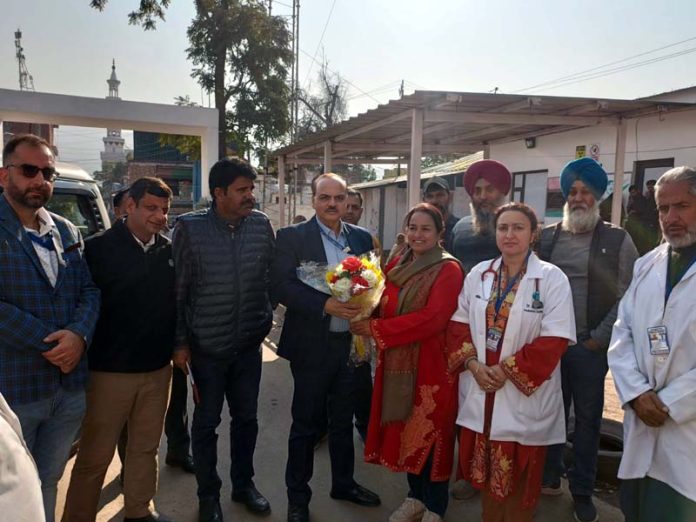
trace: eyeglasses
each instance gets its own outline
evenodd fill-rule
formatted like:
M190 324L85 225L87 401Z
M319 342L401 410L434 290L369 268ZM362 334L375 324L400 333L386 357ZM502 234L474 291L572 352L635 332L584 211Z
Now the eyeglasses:
M20 169L24 177L31 179L35 178L40 171L43 176L45 181L52 182L60 175L53 166L48 166L41 168L37 166L29 164L23 164L19 165L15 164L8 164L8 167L14 167Z

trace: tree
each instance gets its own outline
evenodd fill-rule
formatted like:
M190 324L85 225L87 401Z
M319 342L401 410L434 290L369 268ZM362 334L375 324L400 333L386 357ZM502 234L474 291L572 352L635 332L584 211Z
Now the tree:
M100 171L94 172L94 177L99 183L100 191L104 200L108 203L106 205L110 207L110 203L113 193L123 187L128 173L128 168L126 163L105 164L104 170Z
M347 83L339 73L329 69L328 62L324 57L321 68L317 74L318 88L315 92L301 91L297 94L302 106L299 119L296 140L301 139L307 135L321 131L344 120L347 115ZM350 184L376 180L376 171L371 166L358 164L351 165L336 164L333 168L334 172L345 177L349 185Z
M269 16L265 6L258 0L195 0L197 14L187 31L191 45L187 50L187 55L194 65L193 75L202 87L214 93L215 107L219 110L220 152L224 156L226 143L229 138L235 141L241 155L253 142L262 143L279 139L288 131L290 123L288 108L290 92L287 83L288 70L293 60L290 44L290 35L285 18L277 16Z
M133 25L142 25L145 30L152 30L156 29L156 19L165 20L164 12L169 6L172 0L140 0L140 4L139 8L129 14L129 23ZM90 6L102 12L109 0L91 0Z
M324 57L320 71L317 74L319 89L314 93L302 89L298 94L298 98L302 105L299 119L296 139L300 139L310 134L315 133L340 122L347 116L347 84L340 74L329 70L327 61Z
M160 134L158 142L162 146L173 146L180 152L188 157L190 161L196 161L201 159L201 140L199 136L178 135L166 134ZM196 107L199 105L190 99L188 95L184 96L178 96L174 98L175 105L182 106Z
M290 123L288 109L290 94L287 84L288 70L293 60L290 44L291 38L286 19L279 16L270 16L262 0L195 0L196 16L187 30L190 44L186 54L194 66L192 75L204 89L214 93L215 105L219 113L219 156L225 156L228 142L242 155L254 142L263 143L279 139L288 131ZM172 0L140 0L140 7L129 14L129 23L142 25L145 30L155 29L157 19L164 20L164 13ZM109 0L91 0L91 7L103 10Z
M453 161L462 156L454 154L445 154L443 155L433 155L424 157L421 162L421 169L425 169Z

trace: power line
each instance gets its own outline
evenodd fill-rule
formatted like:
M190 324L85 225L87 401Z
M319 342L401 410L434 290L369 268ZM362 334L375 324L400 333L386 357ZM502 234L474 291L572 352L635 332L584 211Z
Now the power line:
M687 39L660 47L634 55L599 66L561 77L518 90L511 92L514 93L520 93L546 86L569 80L609 67L663 50L691 41L696 40L696 37L692 37Z
M369 97L377 103L381 103L380 101L358 87L342 75L341 76L344 81L363 94ZM300 49L301 52L311 59L316 63L320 63L308 53L302 49ZM326 69L335 74L339 74L327 66Z
M331 18L337 0L333 0L331 8L326 21L319 41L315 50L314 56L312 58L312 62L310 62L307 74L304 83L306 87L312 68L313 64L316 60L316 55L317 55L321 45Z
M629 64L604 71L577 77L561 83L547 87L545 88L548 90L586 81L596 79L607 76L649 65L677 57L689 54L696 52L696 47L691 48L666 55L654 58L633 64Z

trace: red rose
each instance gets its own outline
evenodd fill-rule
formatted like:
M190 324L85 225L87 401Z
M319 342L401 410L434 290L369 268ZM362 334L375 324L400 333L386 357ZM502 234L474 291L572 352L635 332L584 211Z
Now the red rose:
M331 277L330 281L333 285L334 284L338 281L339 277L339 276L335 274Z
M362 262L356 257L349 257L342 261L343 268L351 273L356 273L362 269Z
M353 285L358 286L365 287L369 287L369 283L361 276L359 275L355 275L351 277Z

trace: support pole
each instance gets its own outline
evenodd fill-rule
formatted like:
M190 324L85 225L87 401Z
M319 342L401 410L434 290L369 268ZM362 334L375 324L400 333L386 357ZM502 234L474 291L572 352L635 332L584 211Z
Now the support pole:
M280 229L286 225L285 212L285 156L279 156L278 160L278 225Z
M328 173L331 172L333 167L332 162L332 145L331 141L324 141L324 173Z
M614 172L614 183L611 218L612 223L618 226L621 226L621 214L623 198L624 167L625 161L626 140L627 130L625 120L621 119L619 123L616 127L616 150Z
M201 184L200 191L202 197L207 198L211 197L209 190L209 173L211 168L218 161L218 155L219 137L217 128L208 128L201 137Z
M421 191L420 186L421 168L423 129L423 109L412 109L412 116L411 142L410 153L410 162L407 179L408 205L410 209L421 201Z

